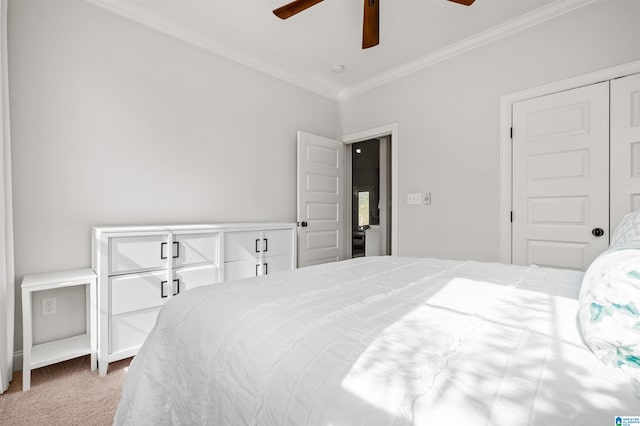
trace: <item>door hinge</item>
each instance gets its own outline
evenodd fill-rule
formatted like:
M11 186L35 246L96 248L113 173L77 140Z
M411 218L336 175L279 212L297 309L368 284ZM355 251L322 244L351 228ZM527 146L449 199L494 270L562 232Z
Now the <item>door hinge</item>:
M512 224L513 220L513 211L511 211L510 214L510 221Z
M511 127L510 130L510 139L513 139L513 127Z

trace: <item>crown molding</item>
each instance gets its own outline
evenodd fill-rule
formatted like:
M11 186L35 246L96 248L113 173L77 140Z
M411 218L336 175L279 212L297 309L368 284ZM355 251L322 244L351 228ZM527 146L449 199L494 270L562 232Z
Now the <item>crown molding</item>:
M350 87L339 91L337 97L340 101L403 77L474 49L494 41L508 36L566 13L600 0L559 0L553 3L511 20L429 54L419 59L412 61Z
M87 2L153 29L238 63L255 69L273 77L335 101L341 101L421 70L494 41L600 0L558 0L548 5L453 44L352 86L339 90L334 87L316 84L306 79L301 78L213 40L202 37L191 31L131 5L122 0L83 0Z
M224 45L214 40L202 37L190 30L144 11L121 0L84 0L84 1L121 16L190 44L226 58L230 60L255 69L278 79L333 100L337 100L337 89L314 84L306 79L302 79L283 70L245 54L238 50Z

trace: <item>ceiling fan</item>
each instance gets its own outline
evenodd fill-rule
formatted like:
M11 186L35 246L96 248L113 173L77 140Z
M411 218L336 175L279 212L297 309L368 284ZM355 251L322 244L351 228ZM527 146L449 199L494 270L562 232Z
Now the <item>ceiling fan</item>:
M363 37L362 48L365 49L375 46L379 44L379 0L364 0ZM295 0L274 10L273 13L281 19L286 19L324 0ZM475 0L447 0L449 1L467 6L473 4Z

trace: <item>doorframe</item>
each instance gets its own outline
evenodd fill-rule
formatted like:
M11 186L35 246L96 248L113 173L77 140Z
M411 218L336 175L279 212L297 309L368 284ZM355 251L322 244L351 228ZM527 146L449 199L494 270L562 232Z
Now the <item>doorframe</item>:
M548 95L630 75L640 73L640 60L638 60L573 77L505 95L500 97L500 182L499 211L500 217L499 226L500 262L508 264L512 263L512 225L511 221L512 201L512 178L513 180L511 135L512 121L512 107L514 103L537 97Z
M399 142L398 129L398 122L368 129L358 132L343 136L342 141L346 145L386 136L390 136L391 140L391 201L391 255L397 257L398 253L398 163ZM345 193L351 194L352 179L351 150L346 148L345 163ZM352 198L348 197L344 214L346 223L351 223ZM345 232L345 246L347 249L347 255L351 257L350 241L351 237L350 233ZM349 239L346 238L348 233Z

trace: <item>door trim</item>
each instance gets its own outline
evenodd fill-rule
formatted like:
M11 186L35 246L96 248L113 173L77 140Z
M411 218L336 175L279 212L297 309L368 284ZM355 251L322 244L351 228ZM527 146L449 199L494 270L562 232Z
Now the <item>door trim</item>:
M390 124L365 130L347 135L343 136L342 141L346 144L351 144L384 136L391 136L391 189L392 193L391 208L391 255L398 256L398 174L398 158L399 146L398 123L395 122ZM347 155L344 156L346 161L345 168L346 177L345 182L346 186L345 193L351 193L351 163ZM351 210L345 207L345 219L346 223L351 223ZM346 246L349 251L349 241L345 241ZM347 207L350 207L351 202L351 198L349 198ZM346 149L348 154L350 149Z
M508 264L512 263L512 229L511 222L512 200L512 151L511 138L512 116L512 105L517 102L538 97L618 78L633 74L640 73L640 60L638 60L593 72L505 95L500 97L500 158L499 231L499 244L500 262Z

